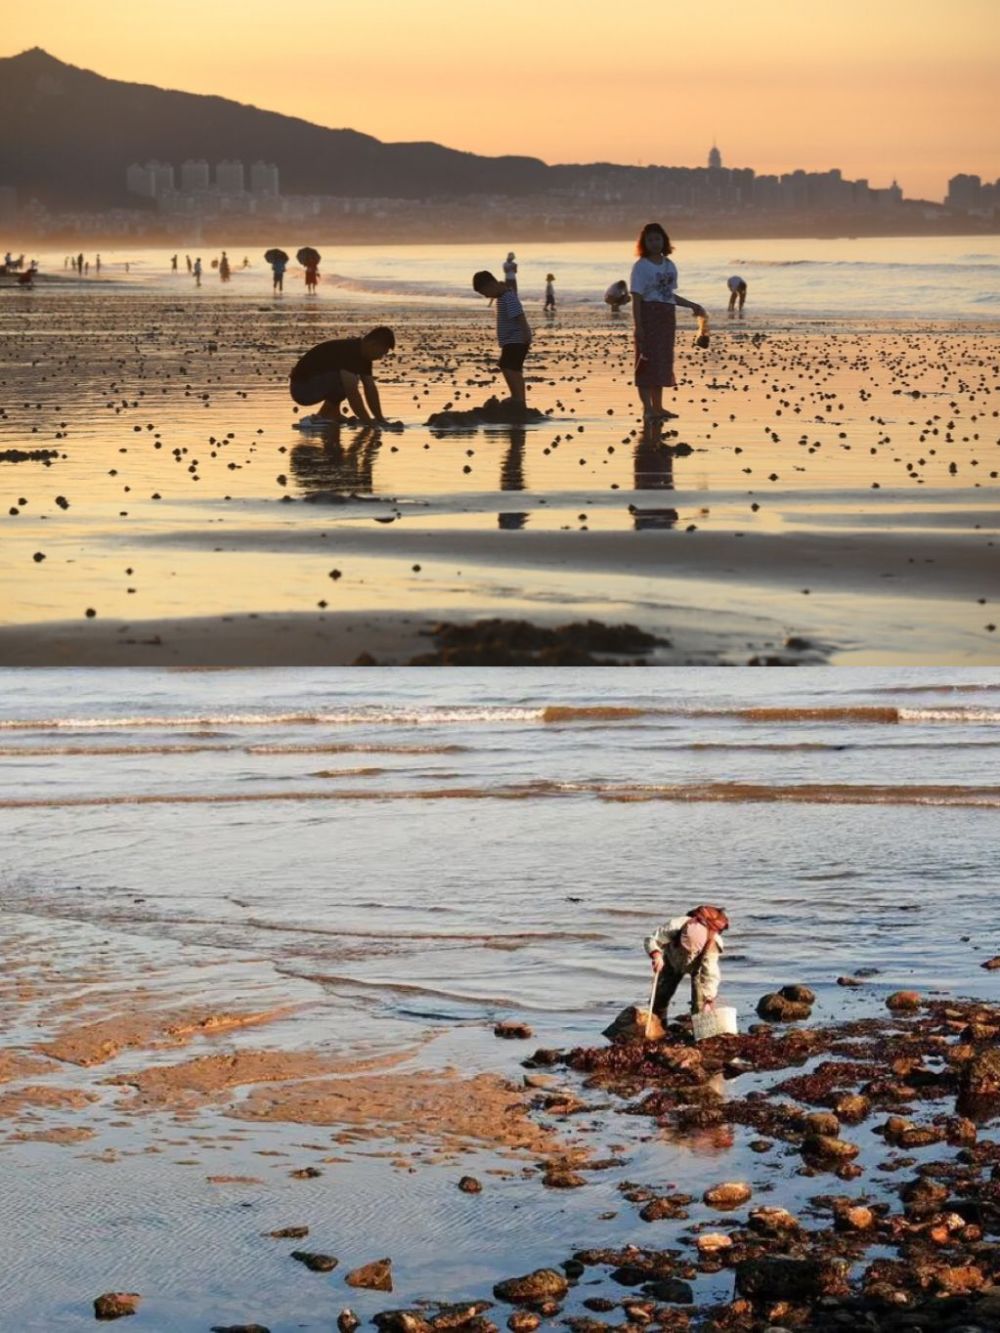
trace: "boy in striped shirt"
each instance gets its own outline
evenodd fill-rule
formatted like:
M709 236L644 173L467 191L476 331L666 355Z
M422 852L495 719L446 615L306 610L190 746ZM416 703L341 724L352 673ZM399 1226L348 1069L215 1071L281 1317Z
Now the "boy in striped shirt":
M523 363L532 339L531 330L516 292L488 271L482 270L474 275L472 284L475 291L488 299L497 301L497 337L501 352L499 364L509 390L512 404L524 408L526 403Z

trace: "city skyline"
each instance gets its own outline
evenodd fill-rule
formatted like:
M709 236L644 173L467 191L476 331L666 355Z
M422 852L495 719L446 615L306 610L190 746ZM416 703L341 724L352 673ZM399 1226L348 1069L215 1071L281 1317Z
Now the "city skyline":
M877 8L854 0L804 7L787 0L758 0L752 8L720 1L709 16L676 12L630 28L608 6L588 0L554 0L542 10L511 0L500 17L461 7L456 0L387 0L377 11L343 14L336 23L336 79L303 78L303 63L321 73L330 6L303 0L286 42L275 31L273 11L256 0L240 5L239 17L180 1L165 12L150 11L139 26L124 0L102 0L83 11L63 0L37 0L4 55L38 44L63 60L111 78L227 97L333 128L352 128L388 142L429 141L484 155L525 154L552 164L603 161L703 166L708 141L717 140L728 163L751 165L761 174L827 170L836 163L846 176L886 188L896 178L908 197L941 200L955 173L1000 176L996 139L995 58L1000 45L1000 12L990 0L957 0L945 13L927 0L884 0Z

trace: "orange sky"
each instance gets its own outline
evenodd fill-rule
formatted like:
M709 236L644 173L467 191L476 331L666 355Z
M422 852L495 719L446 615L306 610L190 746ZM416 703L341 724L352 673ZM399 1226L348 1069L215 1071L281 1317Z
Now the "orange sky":
M521 152L553 162L605 160L702 166L715 134L725 165L754 167L760 173L838 168L883 187L895 176L909 197L943 198L948 176L964 170L992 180L1000 175L1000 100L996 72L1000 55L1000 0L717 0L700 7L660 0L618 6L603 0L391 0L297 0L285 9L270 0L178 0L154 5L147 0L33 0L1 25L0 53L13 54L33 45L106 76L232 98L334 127L349 126L387 140L427 139L479 153Z

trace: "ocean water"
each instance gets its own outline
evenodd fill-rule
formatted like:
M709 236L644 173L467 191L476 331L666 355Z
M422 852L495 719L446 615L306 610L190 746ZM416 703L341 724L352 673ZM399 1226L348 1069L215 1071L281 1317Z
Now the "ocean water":
M728 298L726 279L736 272L748 282L747 320L780 317L838 317L864 324L878 319L991 320L1000 318L1000 236L721 240L687 241L678 229L673 236L681 293L723 318ZM483 266L499 272L508 248L515 249L519 265L519 291L529 308L542 303L546 273L555 274L557 302L601 304L607 286L628 274L634 258L634 242L518 242L515 233L508 247L488 243L341 247L330 237L307 238L323 255L319 301L397 305L400 301L433 305L480 302L470 289L472 273ZM192 296L217 294L221 285L210 264L223 247L194 245L180 249L180 273L170 272L171 250L161 248L102 251L102 277L120 283L123 291L147 288ZM229 247L234 277L224 289L227 296L259 299L271 296L271 274L260 250ZM46 250L38 255L44 273L70 277L64 254ZM286 275L284 299L305 299L302 272L293 261ZM200 294L185 271L185 251L202 257L205 270ZM279 242L291 256L304 243L301 236ZM95 283L94 254L86 252L93 265L83 284ZM252 266L240 268L245 253Z
M4 911L112 928L153 944L168 939L257 958L284 974L319 982L345 1044L404 1036L408 1027L524 1014L562 1042L596 1030L623 1004L639 999L647 978L640 940L651 927L702 900L723 903L732 918L725 995L746 1014L763 990L794 980L817 988L824 1019L873 1004L901 984L996 996L1000 977L978 967L997 943L982 928L994 916L1000 820L1000 674L957 670L816 672L452 670L177 672L150 670L3 673L0 703L0 823L6 850L0 874ZM835 986L837 976L863 965L879 971L863 998Z

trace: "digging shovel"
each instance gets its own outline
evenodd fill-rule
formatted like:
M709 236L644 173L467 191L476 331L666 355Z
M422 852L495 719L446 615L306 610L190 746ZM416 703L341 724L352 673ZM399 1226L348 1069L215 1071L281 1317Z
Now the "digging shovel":
M650 1037L650 1032L653 1016L653 1007L659 975L660 974L654 971L651 989L644 1035L647 1041Z

